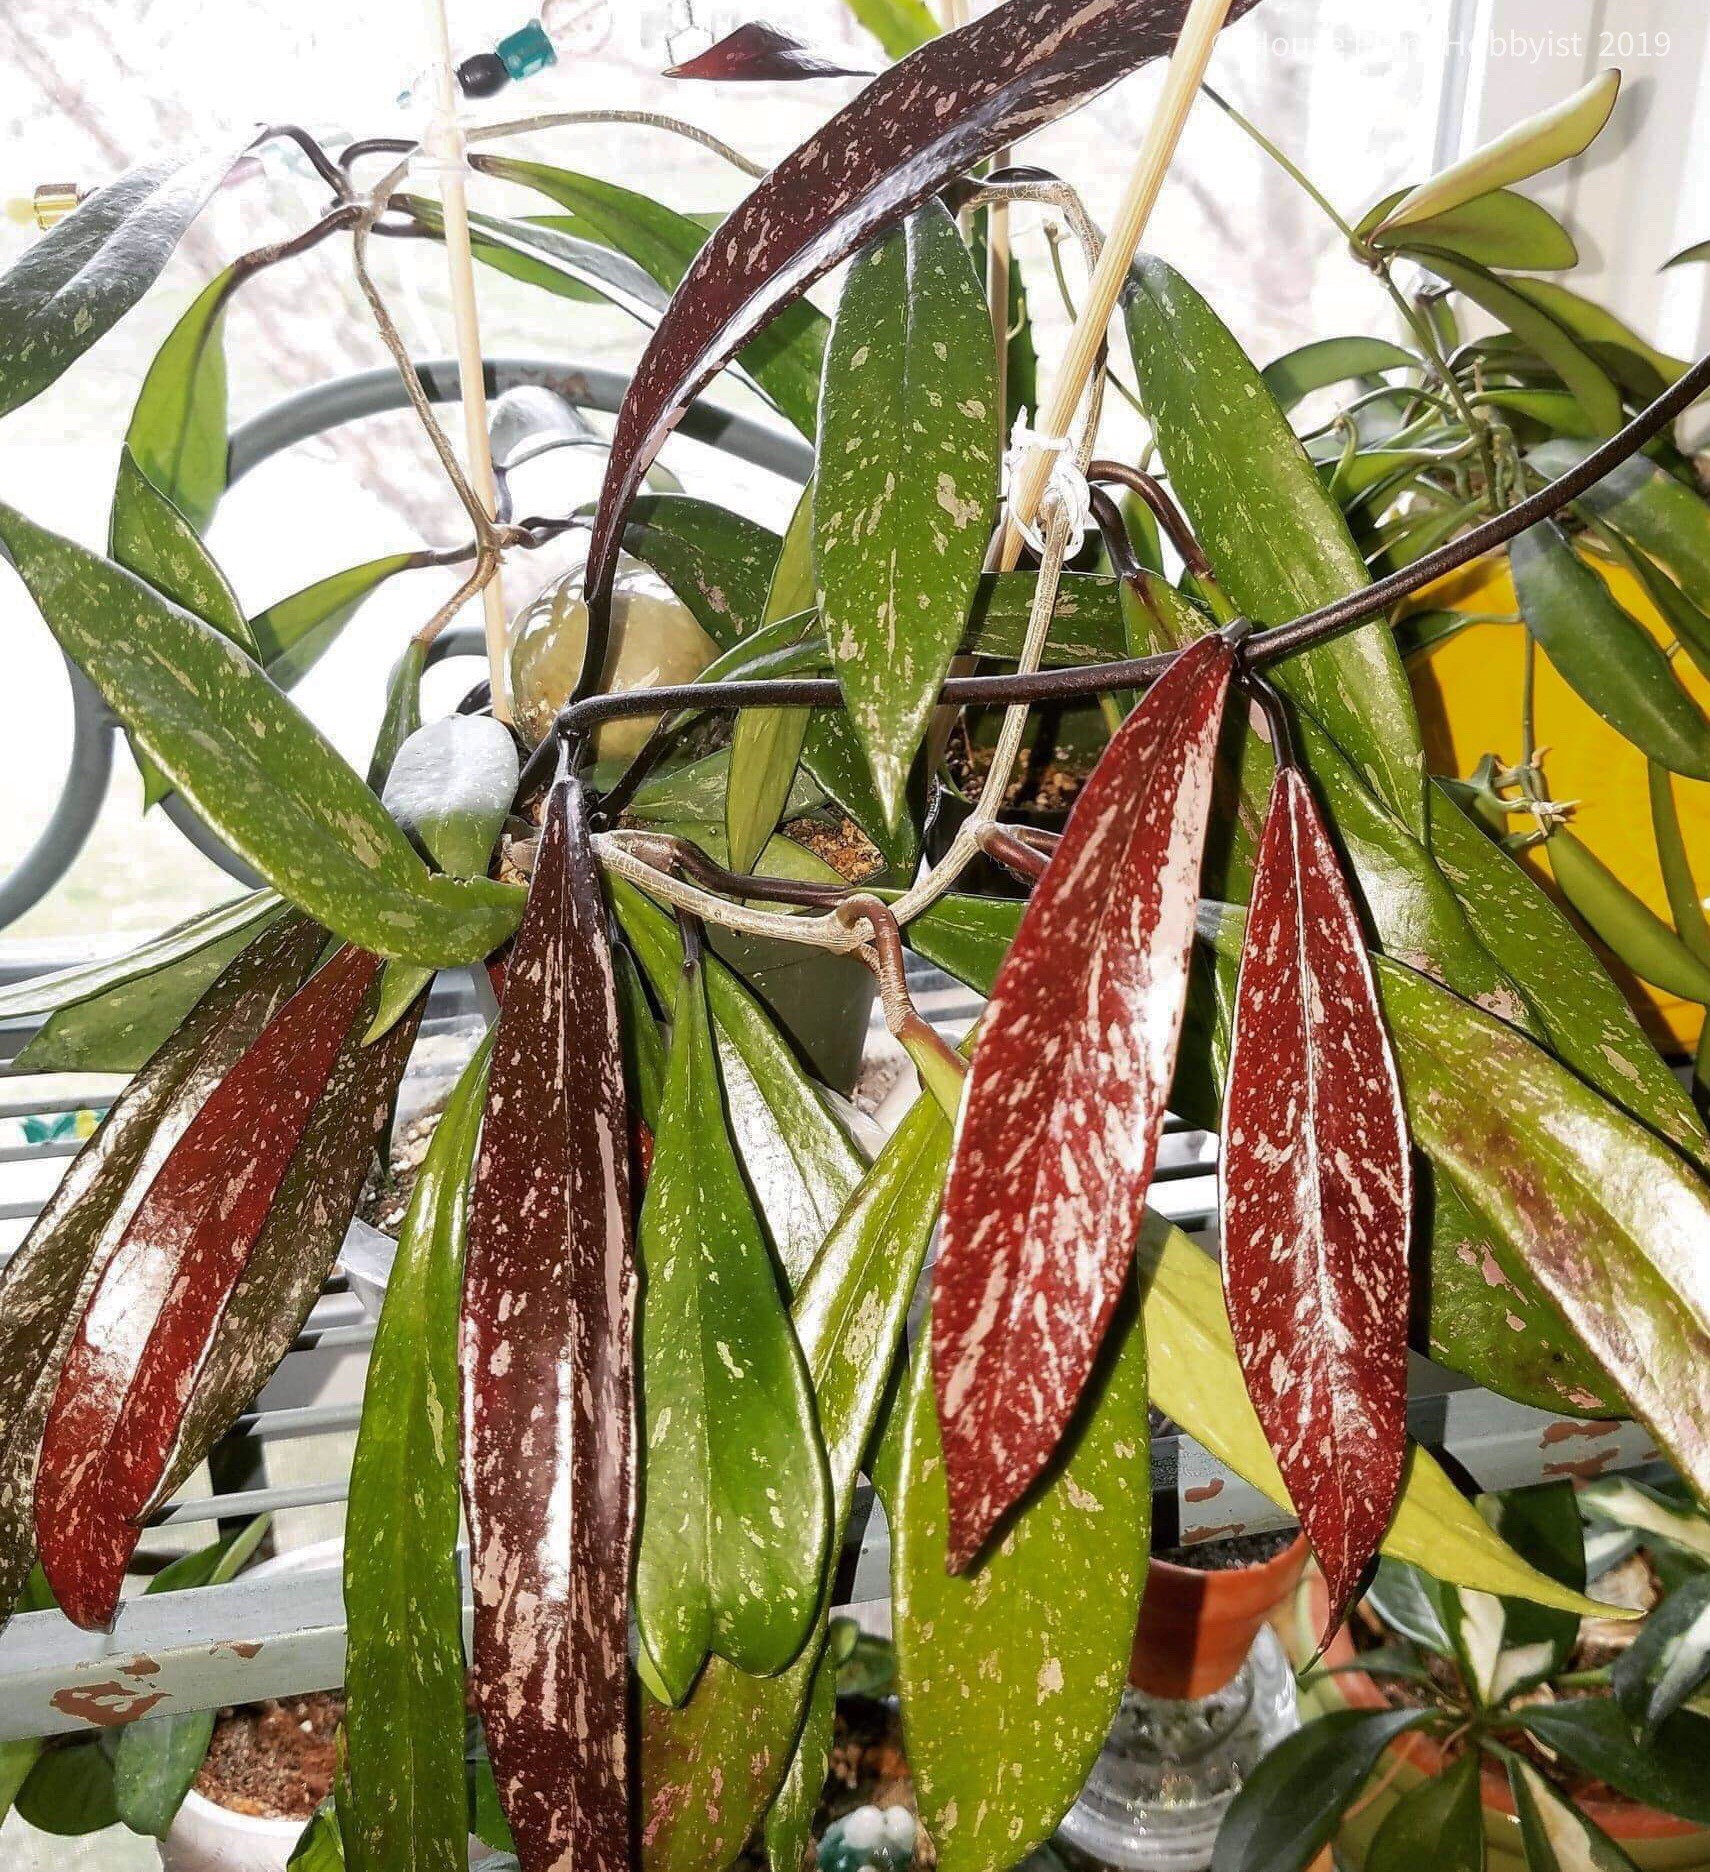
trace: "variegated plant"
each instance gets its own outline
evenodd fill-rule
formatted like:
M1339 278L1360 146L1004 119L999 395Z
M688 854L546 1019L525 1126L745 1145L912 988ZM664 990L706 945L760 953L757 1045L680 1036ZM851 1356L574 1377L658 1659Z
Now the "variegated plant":
M20 1065L133 1072L0 1284L0 1598L109 1626L140 1528L247 1405L294 1337L338 1247L439 969L485 966L502 1011L448 1106L401 1232L351 1478L347 1766L304 1861L448 1872L465 1860L463 1656L455 1552L462 1508L474 1595L475 1817L533 1872L575 1864L723 1872L760 1836L779 1872L798 1872L831 1735L833 1572L868 1452L891 1516L899 1682L924 1822L946 1872L1000 1872L1048 1836L1086 1775L1121 1689L1149 1547L1148 1405L1156 1405L1307 1529L1338 1621L1381 1554L1457 1590L1571 1619L1592 1603L1489 1524L1406 1429L1409 1344L1508 1396L1568 1414L1639 1417L1697 1495L1710 1496L1710 1134L1618 990L1549 897L1430 780L1391 614L1434 575L1511 541L1537 641L1664 770L1710 773L1706 726L1658 650L1608 678L1575 586L1604 537L1655 570L1692 655L1705 507L1669 437L1710 368L1663 370L1487 269L1553 265L1555 226L1511 186L1585 146L1613 102L1609 83L1347 229L1383 281L1404 254L1508 321L1513 344L1467 363L1437 301L1398 298L1418 348L1340 340L1257 371L1195 288L1152 256L1105 266L1164 477L1099 458L1096 375L1042 515L999 487L1004 439L1037 371L1007 217L1037 206L1098 244L1068 183L990 159L1248 0L1008 0L941 37L918 0L865 0L856 10L895 58L713 228L615 182L501 154L473 130L473 258L541 288L546 345L592 296L648 325L593 514L499 522L456 475L475 535L468 552L384 554L247 618L202 539L226 481L223 309L251 276L316 244L392 233L442 239L458 212L291 131L333 201L293 242L233 261L168 336L127 429L105 556L0 508L0 540L52 631L128 732L154 801L174 792L267 882L126 957L7 992L0 1007L48 1016ZM237 150L150 162L106 187L0 280L0 406L41 394L142 295ZM815 446L815 470L783 535L708 500L643 487L694 398L735 369ZM472 570L398 658L368 774L345 765L288 694L372 589L426 562ZM870 1162L803 1051L802 1008L866 965L924 1089ZM435 635L498 569L577 524L589 529L580 581L542 604L458 713L422 724L420 678ZM1166 1107L1223 1132L1223 1268L1146 1207ZM1047 701L1089 751L1066 826L1002 824L1006 790ZM840 69L772 28L747 26L673 74L684 81L818 81ZM905 949L990 994L969 1066L909 1004ZM124 1815L157 1829L195 1771L194 1732L134 1750ZM1287 407L1345 378L1378 382L1303 449ZM494 441L501 471L538 446L603 444L559 411ZM644 617L688 681L623 691ZM1700 1748L1703 1719L1656 1691L1642 1717L1671 1749ZM911 1350L904 1325L942 1211L929 1327ZM455 464L377 292L369 295L420 415ZM1067 571L1080 480L1101 540ZM501 186L553 205L549 217L487 212ZM847 261L830 319L808 290ZM1426 538L1447 484L1465 511Z

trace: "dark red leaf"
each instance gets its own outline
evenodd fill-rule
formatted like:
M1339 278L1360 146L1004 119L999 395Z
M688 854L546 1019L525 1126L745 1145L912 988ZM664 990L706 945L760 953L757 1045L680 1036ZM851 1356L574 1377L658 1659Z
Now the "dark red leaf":
M975 163L1086 102L1152 57L1172 51L1190 0L1007 0L981 19L932 40L884 72L765 177L716 231L689 268L644 352L617 419L605 482L587 551L587 590L596 606L607 598L629 507L647 469L690 401L737 352L813 283ZM1258 0L1233 0L1231 19L1249 11Z
M570 1866L581 1872L626 1872L630 1852L628 1596L635 1532L633 1336L635 1297L623 1059L607 921L580 786L561 777L552 788L527 906L510 955L472 1201L462 1324L464 1498L471 1536L476 1690L500 1797L525 1872Z
M380 1000L376 981L347 1032L328 1083L307 1124L247 1262L229 1297L220 1326L179 1426L163 1475L143 1513L170 1498L262 1388L301 1332L335 1260L378 1150L419 1029L426 994L376 1042L367 1045L364 1038Z
M36 1495L36 1528L42 1564L62 1608L74 1623L94 1630L110 1627L125 1569L139 1534L137 1520L155 1494L226 1307L381 962L373 954L346 947L285 1004L243 1058L220 1082L160 1168L89 1298L64 1362L43 1437Z
M1399 1078L1356 912L1321 814L1300 769L1286 765L1277 773L1259 851L1240 973L1225 1104L1222 1167L1223 1266L1227 1304L1247 1387L1330 1590L1326 1635L1336 1628L1390 1520L1400 1488L1405 1445L1411 1163Z
M63 1363L87 1298L160 1164L216 1085L255 1041L273 1014L300 984L325 939L308 919L292 915L269 927L228 965L177 1029L133 1078L72 1164L0 1279L0 1617L13 1604L35 1557L34 1492L41 1438Z
M1219 730L1234 660L1227 643L1213 635L1185 650L1112 741L1080 797L997 975L967 1084L947 1192L932 1315L932 1356L947 1469L951 1570L963 1569L1054 1453L1090 1372L1132 1258L1178 1050Z
M675 79L719 81L783 81L872 75L870 68L848 68L826 58L787 33L764 22L751 22L741 25L691 59L668 68L663 75Z

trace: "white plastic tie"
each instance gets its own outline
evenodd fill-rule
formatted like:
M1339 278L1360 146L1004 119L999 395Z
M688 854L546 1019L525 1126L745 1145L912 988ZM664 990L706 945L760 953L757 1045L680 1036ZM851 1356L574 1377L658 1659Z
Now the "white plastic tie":
M1055 507L1067 522L1069 538L1064 553L1065 560L1075 557L1093 523L1089 484L1076 458L1071 438L1044 434L1031 427L1025 407L1017 413L1004 459L1005 484L1010 501L1011 517L1023 539L1040 559L1046 554L1046 542L1037 519L1048 518ZM1014 506L1014 491L1033 452L1042 450L1053 456L1050 475L1040 499L1038 514L1033 521L1022 521Z
M410 161L411 177L425 181L440 181L449 176L460 176L468 172L464 131L453 106L450 110L441 103L433 110L419 144Z

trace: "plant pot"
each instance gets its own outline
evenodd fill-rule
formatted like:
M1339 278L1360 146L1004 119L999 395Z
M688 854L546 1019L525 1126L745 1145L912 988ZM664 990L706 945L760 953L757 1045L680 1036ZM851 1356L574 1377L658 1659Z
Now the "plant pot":
M1635 1803L1590 1799L1579 1804L1590 1819L1620 1845L1642 1872L1677 1872L1710 1867L1710 1831ZM1338 1851L1360 1868L1381 1821L1401 1797L1447 1766L1443 1750L1430 1738L1408 1732L1394 1741L1368 1787L1376 1792L1345 1821L1337 1840ZM1486 1763L1481 1786L1489 1872L1526 1872L1518 1819L1505 1774ZM1380 1710L1390 1706L1376 1680L1362 1673L1345 1671L1335 1676L1316 1676L1301 1692L1304 1719L1346 1708ZM1297 1668L1312 1655L1328 1607L1327 1591L1316 1569L1302 1578L1280 1626L1286 1647ZM1356 1662L1358 1654L1344 1625L1325 1652L1324 1664L1335 1668Z
M297 1818L277 1819L241 1814L190 1790L159 1850L163 1872L283 1872L307 1822ZM342 1542L336 1539L300 1548L252 1567L242 1576L247 1580L260 1580L342 1564ZM468 1854L472 1866L490 1855L491 1850L471 1835Z
M1220 1571L1199 1570L1153 1558L1149 1566L1128 1681L1148 1696L1178 1701L1205 1698L1224 1688L1236 1676L1266 1621L1296 1590L1308 1557L1307 1541L1301 1536L1272 1559L1253 1565Z

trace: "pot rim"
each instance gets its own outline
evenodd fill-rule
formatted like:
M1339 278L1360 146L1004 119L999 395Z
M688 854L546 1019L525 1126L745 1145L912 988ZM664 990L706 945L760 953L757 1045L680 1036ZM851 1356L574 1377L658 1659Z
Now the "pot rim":
M1275 1580L1281 1580L1310 1558L1306 1536L1298 1531L1294 1540L1269 1559L1234 1568L1208 1569L1190 1567L1151 1555L1148 1562L1148 1578L1156 1573L1184 1586L1191 1582L1202 1582L1202 1589L1208 1595L1217 1590L1217 1582L1241 1583L1243 1588L1260 1584L1268 1586Z
M1582 1799L1575 1803L1603 1832L1618 1840L1668 1839L1710 1836L1698 1825L1636 1802ZM1409 1731L1396 1738L1389 1747L1426 1775L1436 1779L1448 1762L1443 1748L1429 1737ZM1348 1704L1361 1709L1393 1708L1375 1680L1364 1672L1344 1671L1331 1681ZM1484 1806L1515 1820L1518 1816L1507 1777L1487 1762L1481 1765L1481 1798ZM1314 1568L1301 1582L1313 1628L1317 1631L1328 1608L1328 1591L1322 1576ZM1345 1622L1325 1649L1323 1664L1335 1667L1357 1662L1358 1655Z

